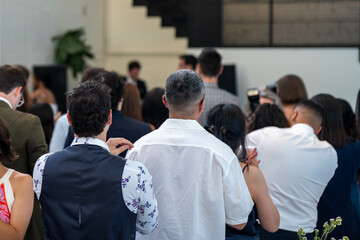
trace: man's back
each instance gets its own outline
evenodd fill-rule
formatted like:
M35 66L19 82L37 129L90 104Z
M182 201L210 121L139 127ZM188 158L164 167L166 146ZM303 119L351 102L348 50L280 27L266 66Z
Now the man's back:
M219 88L217 84L205 82L204 84L205 86L205 99L203 112L200 117L199 119L199 123L203 126L205 125L206 121L206 116L209 111L214 107L219 104L234 104L240 107L240 101L238 97L225 90Z
M274 127L268 127L250 133L247 137L249 148L256 147L258 151L258 159L261 159L260 168L266 180L272 199L280 214L280 229L295 232L301 227L306 232L312 232L316 225L317 211L317 204L327 184L332 177L337 166L337 156L335 150L326 141L319 141L312 128L305 124L296 124L290 128L281 129Z
M245 223L253 205L244 180L239 163L229 147L204 130L195 120L168 119L159 129L145 136L135 143L134 149L128 152L127 158L143 162L153 177L154 193L159 203L159 226L149 237L145 236L138 239L225 239L225 222L232 225Z

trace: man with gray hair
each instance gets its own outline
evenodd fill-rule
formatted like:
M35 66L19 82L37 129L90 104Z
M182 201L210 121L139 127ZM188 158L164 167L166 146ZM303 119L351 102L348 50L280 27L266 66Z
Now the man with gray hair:
M253 202L248 191L240 166L236 157L228 146L202 128L197 121L203 109L205 89L201 77L192 70L180 70L170 75L167 79L163 99L164 104L169 110L169 119L164 122L159 129L143 137L136 142L133 149L126 154L128 159L142 162L147 167L153 178L154 193L158 201L159 213L159 226L152 234L145 236L140 236L136 239L215 239L225 239L225 223L229 224L238 229L242 229L246 223L250 212L253 206Z

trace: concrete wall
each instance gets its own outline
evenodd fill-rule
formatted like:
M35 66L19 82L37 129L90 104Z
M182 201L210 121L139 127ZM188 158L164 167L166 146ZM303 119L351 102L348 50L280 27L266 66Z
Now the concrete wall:
M62 33L68 30L83 27L85 28L87 41L93 48L96 57L95 61L91 62L92 65L103 65L104 57L103 41L104 37L103 28L103 19L104 5L103 1L97 0L54 0L50 1L38 0L0 0L0 64L21 64L30 68L34 65L47 64L54 64L54 44L51 40L52 36ZM69 79L70 88L76 84L73 79Z
M247 101L246 94L246 89L253 87L264 86L277 80L284 75L291 73L298 74L304 81L308 92L309 98L319 93L330 93L336 97L346 99L355 108L357 93L360 87L360 65L359 52L358 48L257 48L219 48L218 50L222 55L224 64L235 64L237 69L236 73L238 94L243 104ZM188 52L197 55L200 53L201 49L188 49Z

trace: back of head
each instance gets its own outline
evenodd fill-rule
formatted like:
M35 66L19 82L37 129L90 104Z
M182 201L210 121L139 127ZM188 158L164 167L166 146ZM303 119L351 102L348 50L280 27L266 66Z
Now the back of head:
M248 127L248 132L250 132L266 127L273 126L281 128L285 128L288 127L288 122L284 113L277 105L273 104L266 103L258 106L255 111L251 119L250 123Z
M124 87L123 103L121 112L122 111L124 115L138 120L141 121L143 120L141 110L141 100L139 91L136 85L132 84L125 84Z
M354 113L350 105L346 100L340 99L338 97L337 101L338 100L341 106L343 123L346 134L350 139L352 141L354 141L360 137L358 133L358 130L356 124L356 118Z
M8 94L14 89L18 87L22 87L23 91L26 85L26 81L24 75L24 73L17 67L9 65L2 65L4 66L0 66L0 92L2 92L6 94Z
M107 72L107 71L97 75L93 80L104 84L108 86L110 88L111 104L111 108L113 111L117 110L119 102L123 96L124 79L114 72Z
M137 61L131 61L130 63L129 61L128 68L129 71L133 69L141 69L141 66L139 62Z
M74 133L80 137L93 137L99 135L103 131L108 120L109 113L111 108L111 98L109 93L110 89L104 84L93 81L88 81L81 84L77 87L72 90L68 95L67 100L69 115L72 125Z
M185 115L190 115L194 113L200 102L204 99L205 89L204 84L200 76L195 72L191 70L180 70L170 75L166 81L165 90L165 98L168 104L169 112L174 112L181 113Z
M9 131L2 119L0 117L0 162L7 161L12 161L16 159L16 155L14 151L11 146L10 135Z
M225 143L235 152L236 152L240 144L245 148L245 116L239 107L233 104L219 104L209 111L207 116L205 128L211 133L219 139ZM245 151L243 151L241 158L245 157Z
M305 123L312 127L316 133L316 130L320 129L322 125L324 117L324 110L322 106L314 101L310 100L303 100L301 101L295 105L294 110L294 111L297 110L298 112L299 118L301 119L300 122Z
M341 148L345 146L346 138L345 131L343 127L341 107L340 103L332 96L328 94L318 94L310 99L322 106L324 110L324 116L322 124L322 129L318 136L319 139L328 141L333 147L337 147Z
M153 125L156 129L160 127L163 122L169 117L169 112L168 110L162 102L162 97L164 94L164 89L160 88L154 88L147 93L143 101L142 106L142 112L143 120Z
M22 65L14 65L18 68L23 72L25 79L26 80L29 78L30 74L29 70L24 66Z
M304 84L301 78L295 75L293 75L289 74L281 78L277 81L277 84L278 94L283 104L295 104L302 100L304 100L308 98L306 89Z
M221 65L221 55L213 48L205 48L201 53L198 59L199 64L200 64L201 71L204 76L211 77L217 77L220 71Z
M44 131L46 141L48 145L49 145L52 134L54 127L54 118L52 109L49 104L45 103L37 103L33 105L32 105L30 109L29 108L29 113L33 114L39 117L41 122L42 127Z
M106 72L107 71L103 68L94 67L92 68L87 68L83 73L81 80L82 83L89 80L93 80L98 74Z

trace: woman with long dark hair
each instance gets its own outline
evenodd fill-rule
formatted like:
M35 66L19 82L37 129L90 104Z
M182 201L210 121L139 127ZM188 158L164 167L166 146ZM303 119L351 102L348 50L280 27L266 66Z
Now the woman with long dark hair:
M318 135L320 140L325 140L331 144L336 150L338 157L338 166L333 177L329 182L318 204L318 217L317 228L322 229L323 224L331 218L335 218L339 215L342 219L342 226L337 228L328 236L339 239L346 235L350 239L360 239L360 220L355 207L351 199L353 183L356 183L356 174L359 168L360 154L360 143L352 142L347 136L343 125L342 110L339 101L329 94L318 94L311 99L321 105L324 109L324 117L322 125L322 129Z
M211 133L226 144L238 155L243 172L245 180L252 198L255 204L255 206L248 218L247 224L241 231L226 225L226 240L241 239L243 240L248 239L259 239L258 226L256 219L256 214L257 215L263 228L270 232L274 232L278 230L280 218L277 210L270 197L265 180L261 172L256 165L254 166L246 164L246 158L245 133L245 116L240 109L240 108L232 104L221 104L214 107L208 114L205 128Z
M10 144L10 136L9 132L1 118L0 119L0 239L2 240L23 239L28 226L33 209L34 194L33 191L33 185L31 176L21 173L5 167L2 163L4 161L11 161L15 160L16 156Z

